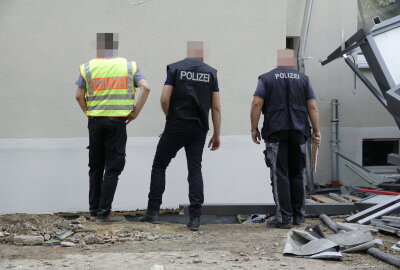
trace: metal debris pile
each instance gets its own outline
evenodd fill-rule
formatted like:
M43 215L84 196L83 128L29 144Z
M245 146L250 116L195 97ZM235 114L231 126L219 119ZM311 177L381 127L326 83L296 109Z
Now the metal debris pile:
M373 225L380 231L392 234L394 234L400 237L400 217L390 216L383 216L379 219L373 219L371 220L371 224Z
M400 237L400 217L391 214L398 213L400 209L400 196L388 196L383 198L373 198L376 202L364 210L347 217L344 222L335 222L325 214L318 215L323 222L335 234L325 235L318 225L310 226L303 230L298 230L294 229L288 237L283 255L311 258L326 259L342 259L341 252L364 252L390 264L400 268L400 259L382 251L378 248L384 243L376 236L378 232L394 234L395 236ZM400 241L391 248L395 250L400 250Z

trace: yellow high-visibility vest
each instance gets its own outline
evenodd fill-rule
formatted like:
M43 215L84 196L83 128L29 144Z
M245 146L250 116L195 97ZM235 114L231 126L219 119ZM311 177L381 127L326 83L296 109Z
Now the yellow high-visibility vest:
M135 91L133 79L137 69L137 63L126 59L118 57L119 58L100 58L92 59L87 63L80 65L80 72L83 78L85 79L87 92L86 94L87 108L86 112L87 116L98 116L121 117L126 117L134 109L135 101L134 99Z

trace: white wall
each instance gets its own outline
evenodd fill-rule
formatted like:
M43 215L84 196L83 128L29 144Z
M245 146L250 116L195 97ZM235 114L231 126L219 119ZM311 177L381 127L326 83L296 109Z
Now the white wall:
M71 0L67 1L37 0L30 1L18 0L1 0L0 5L0 45L1 53L0 76L3 91L0 92L0 138L58 138L87 136L85 120L74 98L79 65L96 56L95 42L96 32L118 32L120 41L119 55L138 61L152 88L151 94L142 114L128 129L129 136L157 136L161 131L164 119L159 103L160 92L166 77L166 65L186 57L186 41L191 40L201 40L205 42L206 55L205 61L218 70L223 110L223 135L249 134L249 106L257 81L257 76L276 65L275 51L285 45L285 6L274 0L254 0L249 3L245 1L233 0L207 1L169 0L148 1L130 0Z
M121 178L114 204L117 209L145 208L149 184L149 177L158 135L162 132L165 120L159 105L159 96L165 77L165 65L186 58L186 41L191 40L201 40L205 42L206 62L217 69L222 101L222 135L246 134L245 139L239 137L223 138L223 150L211 154L207 152L204 156L204 165L206 202L271 202L266 168L263 164L262 150L256 151L249 139L249 106L257 81L257 76L274 66L276 62L274 52L285 45L285 8L279 1L267 0L255 0L250 3L237 0L206 1L168 0L115 0L60 1L46 0L0 0L0 49L1 53L0 78L2 85L0 93L0 138L5 139L0 142L0 183L0 212L45 212L86 210L88 189L86 141L87 133L87 123L74 98L79 65L95 57L96 32L118 32L120 44L119 55L138 61L152 88L148 101L139 118L128 126L128 164ZM181 153L171 165L164 207L174 207L187 201L186 166Z
M0 139L0 160L2 176L0 194L0 214L20 212L29 213L50 213L64 211L88 211L88 173L87 160L88 152L84 149L88 144L87 138L73 138L69 139ZM263 145L256 146L248 136L227 136L222 138L222 148L215 152L204 150L203 173L205 191L205 203L273 203L269 174L263 159ZM113 204L114 210L128 210L145 209L147 205L147 196L149 189L151 166L158 139L157 137L132 137L128 139L126 167L120 178ZM167 170L167 183L162 208L177 208L180 203L188 203L188 191L186 161L183 148L172 161L170 166Z

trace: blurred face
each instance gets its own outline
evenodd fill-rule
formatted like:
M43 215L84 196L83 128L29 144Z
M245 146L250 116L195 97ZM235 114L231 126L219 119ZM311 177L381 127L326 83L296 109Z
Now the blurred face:
M110 57L115 56L117 55L118 47L118 43L119 37L118 33L97 33L97 56L100 57Z
M204 50L203 41L188 41L187 44L187 57L190 58L194 58L203 59L204 57Z
M294 67L292 68L296 67L296 61L294 53L294 50L288 49L281 49L277 51L277 65L279 66Z

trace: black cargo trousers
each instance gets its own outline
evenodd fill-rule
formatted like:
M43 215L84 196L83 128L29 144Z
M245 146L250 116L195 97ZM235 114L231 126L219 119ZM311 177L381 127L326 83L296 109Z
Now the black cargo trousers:
M89 201L89 208L92 216L107 217L110 213L114 196L118 182L118 178L125 166L125 158L127 137L125 117L89 117L88 121L89 139Z
M202 155L207 133L208 132L198 126L190 125L178 129L174 128L169 128L168 123L158 143L152 167L150 189L148 197L148 211L159 211L162 202L162 198L165 188L165 177L166 169L170 162L181 148L185 148L188 172L189 192L189 203L190 201L189 212L190 216L195 217L199 217L201 214L201 207L204 201L204 197L202 171Z
M306 177L305 166L305 149L306 137L300 132L293 129L288 131L282 131L274 133L268 137L266 141L265 160L267 165L270 169L271 183L274 200L276 204L276 217L279 222L285 223L290 222L292 217L304 217L305 213L305 187L304 185Z

